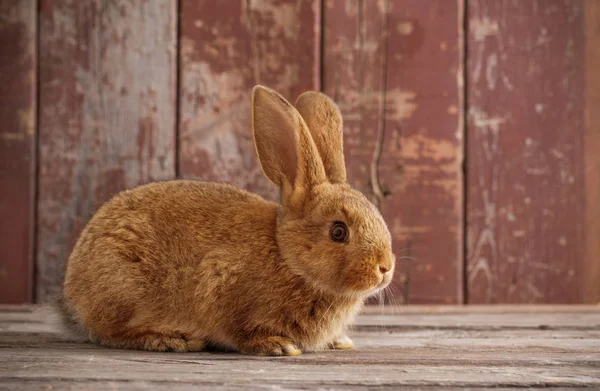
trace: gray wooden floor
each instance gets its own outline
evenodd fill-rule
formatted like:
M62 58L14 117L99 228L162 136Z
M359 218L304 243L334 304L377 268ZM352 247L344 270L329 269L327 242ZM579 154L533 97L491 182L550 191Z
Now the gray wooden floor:
M463 388L583 388L600 389L600 306L540 307L436 307L369 308L359 317L356 328L351 334L357 346L355 351L330 351L283 358L251 357L228 353L159 353L106 349L63 337L57 331L52 314L38 307L0 306L0 389L36 390L79 389L149 389L160 390L203 389L278 389L394 389L404 386L429 390Z

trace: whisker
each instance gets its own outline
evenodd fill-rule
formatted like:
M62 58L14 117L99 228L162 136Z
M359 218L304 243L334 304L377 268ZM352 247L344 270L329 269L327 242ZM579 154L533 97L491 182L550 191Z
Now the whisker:
M390 285L390 292L392 293L391 297L394 308L395 314L401 312L400 307L401 307L408 304L406 299L404 290L399 287L394 285Z
M316 328L318 332L326 318L328 313L333 307L336 302L337 298L338 297L334 297L331 302L329 306L326 311L325 311L321 317L321 318L317 323Z
M394 252L403 251L409 251L417 249L422 249L429 248L426 246L404 246L406 247L394 248Z
M384 311L385 299L385 288L378 293L378 297L380 314L380 326L383 331L385 331L385 326L383 320Z
M387 292L387 297L389 298L389 302L392 306L392 314L395 315L398 310L399 303L396 297L396 295L394 291L396 288L392 285L391 285L386 288Z

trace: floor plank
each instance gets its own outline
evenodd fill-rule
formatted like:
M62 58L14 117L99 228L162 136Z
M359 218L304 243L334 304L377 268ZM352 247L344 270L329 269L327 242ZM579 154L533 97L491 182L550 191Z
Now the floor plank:
M357 320L359 325L351 334L358 348L353 351L333 351L309 353L296 357L273 358L245 356L228 353L158 353L100 348L59 333L53 314L46 309L35 307L0 307L0 389L152 389L297 389L389 389L406 386L431 390L461 387L480 388L600 388L600 331L597 307L583 307L578 311L550 313L546 311L521 313L519 322L513 312L506 315L463 311L462 316L478 324L477 329L457 320L460 314L448 309L434 311L424 308L420 312L414 307L400 315L372 315L373 309L369 309ZM374 318L386 325L386 330L373 322ZM548 324L548 328L536 328L531 325ZM400 313L404 308L385 311Z

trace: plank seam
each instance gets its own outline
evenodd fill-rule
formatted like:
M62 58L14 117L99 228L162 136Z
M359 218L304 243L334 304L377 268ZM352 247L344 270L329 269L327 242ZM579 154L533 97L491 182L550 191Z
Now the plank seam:
M325 20L325 0L317 0L317 7L318 13L315 24L317 25L318 32L318 36L316 40L318 47L315 51L318 58L314 61L317 65L317 73L318 71L317 80L317 86L315 86L315 89L325 93L325 86L324 82L325 78L324 73L325 63L324 65L325 51L325 27L326 29Z
M175 28L175 77L174 120L174 170L175 178L181 178L180 145L181 145L180 140L181 113L180 106L182 90L181 87L181 44L180 46L181 38L181 6L182 0L174 0L175 12L174 18Z
M40 107L41 93L40 70L41 14L42 8L40 0L36 0L34 5L35 9L35 18L34 22L36 31L34 35L35 39L35 73L34 75L35 79L34 83L35 87L34 110L35 121L33 163L33 168L34 172L33 179L33 187L32 214L33 226L30 231L32 244L30 250L31 274L29 282L30 295L32 303L37 303L38 259L37 260L38 249L39 225L39 215L38 211L39 199L40 165L40 120L41 112Z
M463 179L462 184L462 204L463 208L462 213L462 246L463 250L462 259L462 303L467 305L469 301L468 272L468 227L468 163L468 110L469 106L468 81L468 62L469 58L468 54L469 26L469 0L459 0L459 9L463 9L460 16L463 19L459 25L462 30L462 85L461 89L462 99L462 111L460 114L462 117L462 148L463 150L461 166Z

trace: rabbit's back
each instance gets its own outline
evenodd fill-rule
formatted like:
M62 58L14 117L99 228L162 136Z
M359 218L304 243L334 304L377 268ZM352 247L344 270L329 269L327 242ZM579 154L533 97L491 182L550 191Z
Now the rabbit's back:
M262 247L266 247L274 232L276 205L255 195L224 184L181 180L153 183L120 193L100 208L82 233L68 261L64 289L66 305L73 317L93 335L103 335L118 332L121 326L138 326L148 321L155 325L168 325L171 321L180 325L194 313L194 319L202 318L201 314L212 311L210 303L195 303L195 296L218 297L218 292L210 292L224 287L220 283L243 267L242 260L257 248L257 241L268 241ZM229 254L225 258L218 254Z

